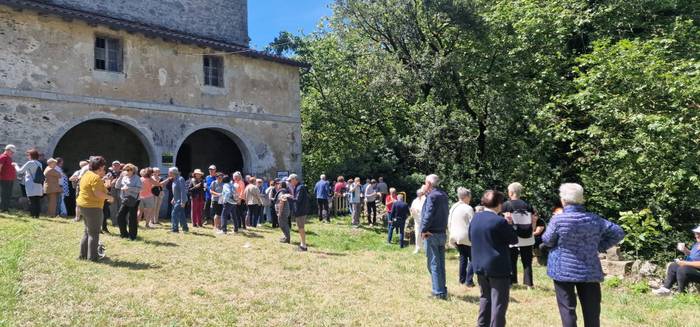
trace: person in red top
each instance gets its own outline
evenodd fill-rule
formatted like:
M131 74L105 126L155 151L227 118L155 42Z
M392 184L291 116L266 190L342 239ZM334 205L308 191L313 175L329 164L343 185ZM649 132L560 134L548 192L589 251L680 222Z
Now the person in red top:
M16 147L11 144L7 144L4 151L0 156L0 212L8 212L14 182L16 179L16 171L13 163L12 156L16 151Z
M387 195L385 199L387 214L387 220L389 223L392 219L392 213L393 203L398 199L397 196L396 189L394 188L390 188L389 190L389 194Z

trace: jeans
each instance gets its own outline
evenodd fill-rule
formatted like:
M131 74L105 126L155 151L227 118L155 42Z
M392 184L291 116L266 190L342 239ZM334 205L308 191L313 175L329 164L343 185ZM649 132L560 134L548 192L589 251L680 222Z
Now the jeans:
M34 218L39 218L39 217L41 210L41 196L30 196L29 198L30 202L29 213L30 211L30 216Z
M352 225L357 226L361 225L360 224L361 204L362 203L349 203L351 209L352 207Z
M330 211L328 201L328 199L321 199L317 198L318 212L318 216L320 221L323 221L325 218L329 223L330 221Z
M224 203L221 218L221 230L226 234L227 230L228 221L233 219L234 228L234 232L237 232L240 226L240 222L235 219L236 215L235 208L236 210L236 205L231 203Z
M188 232L188 227L186 218L185 213L185 209L177 202L173 207L171 216L172 232L178 232L181 225L183 231Z
M259 221L261 209L261 205L253 204L252 205L248 205L248 209L246 217L246 221L248 226L257 227Z
M9 210L14 180L2 180L0 183L0 211L8 212Z
M132 240L136 239L138 231L138 218L137 220L138 201L135 206L131 207L122 204L118 212L117 217L118 224L120 232L120 236L125 238L127 237Z
M367 204L367 215L368 223L371 224L376 224L376 218L377 212L376 205L376 201L368 201Z
M431 275L432 287L432 295L439 297L446 297L447 295L445 265L445 253L446 233L435 233L425 240L423 241L427 259L427 268Z
M471 266L471 247L466 245L457 244L457 249L460 255L459 262L459 280L460 284L473 285L473 270Z
M90 208L80 207L80 212L85 226L83 236L80 243L80 251L79 258L86 259L94 261L98 260L98 250L100 230L104 219L102 208Z
M404 240L405 220L399 220L394 222L390 221L388 227L388 238L386 242L391 243L393 236L393 230L396 229L400 237L400 241L399 242L400 248L404 248Z
M532 269L533 253L533 246L524 246L522 247L514 247L510 249L511 253L512 272L511 280L513 284L517 284L517 263L518 255L520 255L522 261L524 272L523 281L524 285L533 287L533 273Z
M510 281L510 277L489 277L482 275L477 275L481 293L480 298L480 305L477 323L477 326L482 327L488 326L493 327L506 327L506 313L509 305Z
M678 285L679 292L684 293L689 282L700 282L700 269L692 267L685 266L681 267L676 263L671 263L668 268L666 278L664 283L664 287L670 289L677 281Z
M601 295L600 283L579 283L554 281L555 293L563 327L573 327L577 326L576 306L577 304L576 294L578 291L578 297L581 303L585 327L600 327Z

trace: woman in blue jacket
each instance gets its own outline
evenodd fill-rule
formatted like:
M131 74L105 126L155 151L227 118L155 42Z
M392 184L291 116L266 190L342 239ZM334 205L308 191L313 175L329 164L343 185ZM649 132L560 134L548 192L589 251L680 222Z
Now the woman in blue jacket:
M547 273L554 281L555 291L563 326L576 326L576 298L577 292L582 308L585 326L590 327L600 326L599 318L600 314L601 292L600 284L604 277L598 254L610 248L622 240L624 236L623 230L617 225L585 210L583 206L584 201L582 185L567 183L560 186L560 199L564 208L562 213L553 217L548 228L543 237L543 243L551 249L548 260Z

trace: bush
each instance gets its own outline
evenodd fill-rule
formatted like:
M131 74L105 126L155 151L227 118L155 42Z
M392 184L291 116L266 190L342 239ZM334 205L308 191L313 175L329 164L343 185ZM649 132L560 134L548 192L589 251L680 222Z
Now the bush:
M607 278L603 283L604 286L608 288L619 288L622 284L622 279L616 276L612 276L612 277Z
M629 290L636 294L644 294L649 293L651 289L649 285L645 282L638 282L630 285L628 286Z
M635 258L652 259L659 250L663 249L668 244L666 239L662 236L672 229L665 220L654 217L650 209L644 209L638 212L629 211L620 213L619 223L626 234L620 245L625 252L632 254Z

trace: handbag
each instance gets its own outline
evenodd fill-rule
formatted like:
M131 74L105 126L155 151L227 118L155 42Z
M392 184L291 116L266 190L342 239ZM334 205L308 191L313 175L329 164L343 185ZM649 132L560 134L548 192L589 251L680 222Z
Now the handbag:
M33 177L33 182L37 184L44 184L45 180L45 176L42 168L43 168L41 164L37 162L37 168Z
M139 202L139 200L135 197L131 196L127 196L123 203L126 207L128 207L132 208L137 206Z

